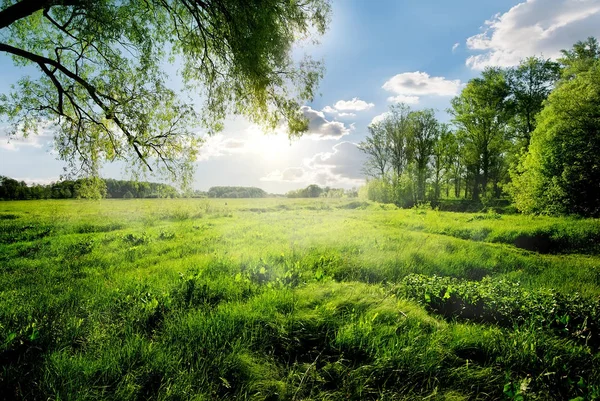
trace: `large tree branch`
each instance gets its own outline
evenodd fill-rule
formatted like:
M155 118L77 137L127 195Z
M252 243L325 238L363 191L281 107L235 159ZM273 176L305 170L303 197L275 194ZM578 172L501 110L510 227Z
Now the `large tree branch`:
M65 6L76 5L80 2L77 0L22 0L0 11L0 29L6 28L15 22L28 16L38 11L59 5Z
M128 138L130 144L133 148L137 155L151 172L153 170L139 149L140 144L137 138L132 134L118 117L113 115L109 107L101 100L99 96L114 102L118 104L117 100L108 95L98 92L96 88L84 79L71 71L67 68L55 60L42 56L2 43L0 43L0 50L12 54L28 59L40 65L51 65L68 77L82 86L87 92L95 103L112 119ZM45 73L47 72L43 69ZM55 85L57 84L53 81Z

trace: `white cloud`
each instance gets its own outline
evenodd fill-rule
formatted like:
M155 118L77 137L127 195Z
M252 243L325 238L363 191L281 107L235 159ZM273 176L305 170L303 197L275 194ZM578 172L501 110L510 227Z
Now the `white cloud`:
M368 103L356 97L348 101L344 100L339 100L334 104L334 108L339 111L362 111L370 109L376 106L372 103Z
M513 7L504 14L498 14L486 22L482 32L467 39L467 48L483 53L471 56L466 60L466 64L473 69L480 70L488 66L497 66L506 67L516 65L523 59L535 55L541 55L547 58L559 58L561 49L570 49L576 41L585 39L590 36L600 36L600 0L528 0Z
M387 97L388 102L397 103L415 104L419 103L420 97L416 96L396 95L398 96Z
M40 149L47 146L51 145L53 138L52 132L46 127L40 127L38 134L31 134L26 137L21 136L9 135L9 127L0 127L0 150L17 151L23 147L36 148Z
M398 74L385 82L382 88L398 95L419 95L454 96L458 94L461 84L460 80L448 80L443 77L431 77L428 73L417 71Z
M261 181L274 182L292 182L297 183L305 182L306 178L306 174L305 170L301 167L292 167L282 170L276 170L268 174L264 177L260 178Z
M323 186L339 186L347 188L364 184L364 178L361 171L364 162L365 156L358 148L356 144L349 142L341 142L332 147L332 151L316 153L313 157L304 160L304 167L291 167L281 170L276 170L261 178L261 181L282 182L300 183L305 185L316 184Z
M337 144L333 147L331 152L322 152L315 154L312 158L305 160L305 165L312 169L328 169L332 174L353 179L358 179L364 177L361 171L365 158L365 154L359 149L357 145L351 142L344 141Z
M322 113L323 112L331 114L337 114L338 112L337 110L330 106L326 106L322 109Z
M304 134L304 137L320 140L339 139L350 133L352 127L347 127L344 123L337 121L331 121L327 120L322 112L313 109L308 106L302 106L301 111L305 117L309 119L309 125L308 132Z
M18 181L23 181L29 186L37 184L42 185L47 185L60 181L60 177L56 176L55 177L45 178L12 178Z
M229 155L245 153L247 152L246 141L239 138L227 138L221 134L216 135L203 138L205 140L200 149L198 160L203 161Z
M456 43L452 46L452 52L455 52L458 48L460 45L460 43L458 42Z
M356 113L351 113L341 112L337 110L330 106L325 106L321 111L325 113L332 114L342 118L347 117L349 118L356 117Z
M375 116L371 121L369 125L374 125L381 122L390 115L390 112L384 112L380 114Z

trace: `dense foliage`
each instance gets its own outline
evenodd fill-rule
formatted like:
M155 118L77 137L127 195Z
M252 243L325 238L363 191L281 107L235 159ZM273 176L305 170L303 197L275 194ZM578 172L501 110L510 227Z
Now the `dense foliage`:
M13 57L16 66L33 65L40 75L20 78L11 94L0 94L0 116L7 117L12 124L12 135L31 135L48 126L53 130L58 154L74 171L96 176L103 161L123 160L140 171L154 170L184 182L190 179L199 139L195 134L199 127L211 133L219 130L226 114L238 114L269 127L285 122L291 135L307 130L307 121L299 111L301 104L312 99L322 72L321 64L307 57L298 62L291 50L296 41L324 33L329 20L329 0L284 1L276 0L153 0L147 1L7 0L0 3L0 28L3 32L0 52ZM203 102L203 107L200 113L176 91L169 87L170 74L165 73L165 65L176 62L182 67L180 77L187 89Z
M600 347L600 299L591 302L577 294L560 294L545 289L525 290L514 283L485 277L480 281L467 281L449 277L411 275L406 277L398 288L399 295L413 299L429 309L449 319L457 319L496 324L505 327L518 327L524 324L532 325L541 330L552 330L555 334L592 347L597 351Z
M592 48L593 42L587 48L591 54L587 55L570 54L578 67L577 71L566 75L549 97L544 108L538 118L538 125L532 136L531 145L514 172L512 190L517 207L526 212L556 214L573 214L600 217L600 126L600 48ZM565 65L571 62L566 53ZM586 59L588 64L581 65Z
M600 150L600 85L600 47L593 37L584 42L577 42L571 50L563 51L563 57L557 62L531 57L511 69L487 68L480 76L469 81L458 96L451 101L452 127L439 123L431 110L414 111L404 104L393 105L383 120L369 126L369 136L359 146L368 155L364 170L369 179L364 192L369 199L409 207L425 202L439 205L442 199L469 199L484 206L492 200L512 196L518 209L526 213L569 214L600 216L600 167L597 156Z

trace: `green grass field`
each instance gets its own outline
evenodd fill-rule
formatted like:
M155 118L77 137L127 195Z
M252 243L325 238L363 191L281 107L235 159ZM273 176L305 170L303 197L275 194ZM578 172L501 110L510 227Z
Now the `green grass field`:
M496 400L590 400L600 398L600 221L493 214L459 214L420 209L407 210L355 200L299 200L277 199L235 200L164 200L30 201L0 203L0 399L103 400L212 400L216 399L289 400Z

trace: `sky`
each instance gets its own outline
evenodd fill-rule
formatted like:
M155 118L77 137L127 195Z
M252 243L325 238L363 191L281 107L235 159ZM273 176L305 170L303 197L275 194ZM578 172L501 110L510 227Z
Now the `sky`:
M407 103L414 109L433 108L441 121L451 120L446 111L452 99L469 80L477 76L487 66L509 67L530 56L559 58L561 49L571 48L574 43L590 36L600 37L600 0L459 0L451 1L429 0L334 0L330 28L317 45L305 45L294 50L298 57L305 53L324 62L326 70L315 99L301 109L309 121L309 132L299 139L290 141L282 130L269 133L239 117L228 116L223 132L207 139L200 151L193 187L202 191L217 185L256 186L272 193L282 193L311 184L344 188L359 187L366 180L361 171L364 156L356 146L368 135L367 126L384 116L390 105L399 102ZM7 139L7 127L0 122L0 174L28 182L48 183L60 179L65 163L57 160L52 148L52 131L41 130L40 135L23 140ZM7 93L21 75L31 72L13 66L11 59L0 53L0 93ZM102 172L103 177L128 179L120 165L106 165Z

